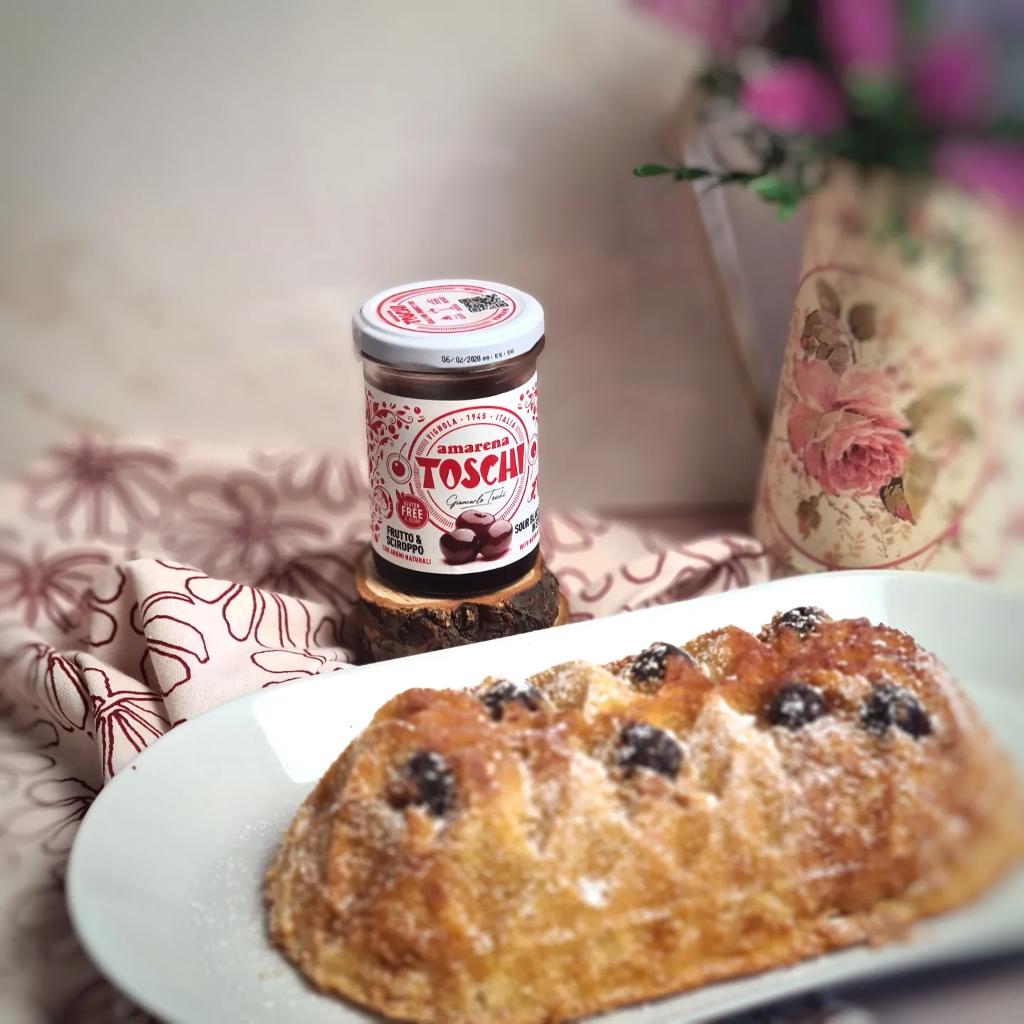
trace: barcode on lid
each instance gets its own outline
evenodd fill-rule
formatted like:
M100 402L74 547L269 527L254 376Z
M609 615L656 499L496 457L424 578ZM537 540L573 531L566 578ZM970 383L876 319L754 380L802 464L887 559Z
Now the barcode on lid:
M490 310L495 310L507 307L507 303L495 293L490 293L485 295L461 298L458 300L466 309L469 313L478 313Z

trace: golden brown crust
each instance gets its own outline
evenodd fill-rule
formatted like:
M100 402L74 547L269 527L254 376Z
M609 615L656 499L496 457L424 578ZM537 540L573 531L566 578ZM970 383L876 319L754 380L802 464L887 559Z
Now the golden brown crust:
M777 618L756 638L732 626L698 638L665 659L657 679L630 679L630 659L602 668L574 662L530 679L541 699L505 691L499 715L479 697L494 690L490 680L474 692L410 690L391 700L330 769L298 812L267 878L270 936L315 984L392 1016L432 1024L537 1024L562 1020L787 963L853 943L884 940L918 919L968 901L999 877L1024 849L1024 809L1009 766L946 671L902 632L859 620L787 624ZM776 708L794 681L812 687L821 705L799 725ZM439 757L429 796L401 775L410 758L427 751ZM630 723L645 723L667 734L647 732L629 746ZM901 726L881 696L896 694ZM907 700L925 717L906 717Z

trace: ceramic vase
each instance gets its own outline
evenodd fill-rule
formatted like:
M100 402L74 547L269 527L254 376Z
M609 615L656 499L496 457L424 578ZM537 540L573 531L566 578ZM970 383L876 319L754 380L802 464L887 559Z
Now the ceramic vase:
M1024 223L976 198L938 187L913 191L897 178L880 174L867 178L837 166L812 202L794 307L754 513L754 531L769 551L778 574L853 568L892 568L954 571L984 577L1024 578Z

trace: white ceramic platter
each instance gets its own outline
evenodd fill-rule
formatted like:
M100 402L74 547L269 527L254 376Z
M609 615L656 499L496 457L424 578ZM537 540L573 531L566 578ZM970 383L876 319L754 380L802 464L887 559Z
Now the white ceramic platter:
M836 617L863 615L908 630L943 659L966 688L1003 744L1024 764L1024 694L1019 690L1024 656L1024 594L931 574L864 572L797 578L682 603L304 680L240 698L176 729L143 754L105 788L85 818L72 852L67 892L76 931L100 968L137 1002L167 1021L197 1023L302 1021L306 1024L349 1024L377 1019L354 1006L314 993L265 940L260 889L264 871L284 828L317 778L385 700L409 686L456 687L474 684L488 674L523 675L577 656L600 663L638 650L653 640L681 641L728 622L754 630L779 610L802 604L819 604ZM974 906L917 926L907 942L878 949L855 948L782 969L618 1011L602 1018L603 1024L693 1024L825 986L1024 947L1024 872L1019 872Z

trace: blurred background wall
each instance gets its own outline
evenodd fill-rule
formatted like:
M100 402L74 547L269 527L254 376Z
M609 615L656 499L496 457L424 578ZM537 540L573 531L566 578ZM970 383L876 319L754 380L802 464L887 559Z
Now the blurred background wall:
M617 0L361 0L173 0L0 0L0 473L14 470L36 451L73 430L361 451L363 415L358 365L351 354L349 318L356 303L374 290L410 279L460 274L504 280L536 293L547 309L549 345L541 365L547 502L634 506L745 502L752 491L761 444L727 333L695 202L684 186L630 177L632 164L665 155L666 133L684 81L687 59L682 43Z

